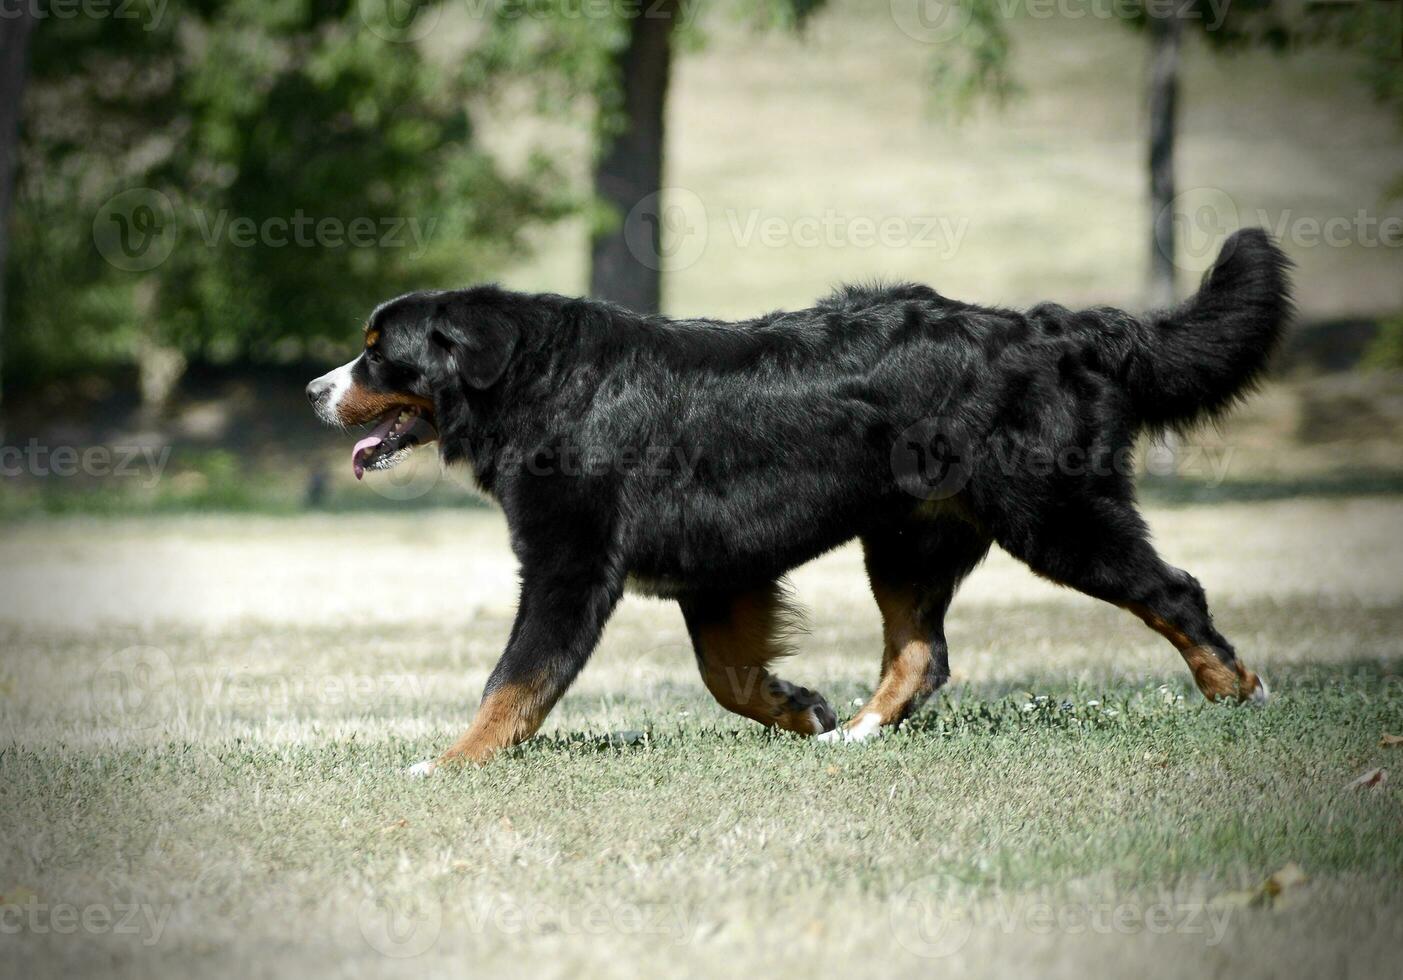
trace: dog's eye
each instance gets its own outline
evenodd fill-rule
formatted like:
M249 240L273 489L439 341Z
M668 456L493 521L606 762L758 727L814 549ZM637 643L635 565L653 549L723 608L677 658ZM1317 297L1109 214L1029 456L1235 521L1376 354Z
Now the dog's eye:
M378 350L372 349L366 350L366 358L369 363L378 365L383 362L383 356Z

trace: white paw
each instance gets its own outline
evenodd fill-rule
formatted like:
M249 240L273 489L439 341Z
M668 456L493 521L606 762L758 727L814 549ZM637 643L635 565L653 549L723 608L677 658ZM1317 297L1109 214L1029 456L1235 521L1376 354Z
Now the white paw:
M405 775L412 779L424 779L433 775L437 768L437 762L427 760L415 764L409 767L405 771Z
M817 735L818 740L832 743L841 742L845 743L862 742L879 735L882 730L880 714L872 713L867 713L859 716L855 723L849 727L836 729Z
M1263 676L1259 675L1257 677L1258 684L1250 697L1251 703L1260 706L1265 706L1269 701L1271 697L1270 690Z

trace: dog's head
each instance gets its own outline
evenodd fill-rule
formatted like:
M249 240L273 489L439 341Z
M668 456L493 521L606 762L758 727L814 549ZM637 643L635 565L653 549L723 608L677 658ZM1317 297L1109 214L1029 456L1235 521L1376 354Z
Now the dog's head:
M438 440L439 416L450 399L460 399L464 393L489 389L501 380L516 345L517 333L513 321L479 295L483 290L409 294L376 308L366 327L363 350L350 362L311 382L305 390L319 418L341 428L374 423L372 429L354 445L351 464L358 479L366 469L390 469L415 447Z

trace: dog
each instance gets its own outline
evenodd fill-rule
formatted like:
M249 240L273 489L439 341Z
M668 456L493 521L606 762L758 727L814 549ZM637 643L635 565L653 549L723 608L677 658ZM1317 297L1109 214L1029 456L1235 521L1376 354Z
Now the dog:
M1076 312L1048 303L1022 312L968 305L916 284L843 287L811 309L770 314L738 323L639 315L605 302L484 287L401 295L373 311L357 358L310 383L306 391L320 419L340 427L374 424L351 453L354 472L391 467L416 446L436 442L445 464L463 464L505 514L522 581L516 620L469 729L437 759L411 768L420 777L454 761L480 763L533 734L585 664L626 588L679 603L705 685L725 708L762 724L828 740L863 740L903 721L950 678L944 620L958 586L996 543L1041 576L1131 611L1178 649L1207 699L1265 702L1269 690L1214 626L1200 583L1156 554L1136 505L1130 452L1139 433L1179 430L1220 415L1257 384L1293 312L1288 260L1264 231L1249 228L1231 236L1194 297L1172 309L1138 316L1107 307ZM885 632L876 692L844 727L822 695L774 675L793 616L783 576L792 569L857 537Z

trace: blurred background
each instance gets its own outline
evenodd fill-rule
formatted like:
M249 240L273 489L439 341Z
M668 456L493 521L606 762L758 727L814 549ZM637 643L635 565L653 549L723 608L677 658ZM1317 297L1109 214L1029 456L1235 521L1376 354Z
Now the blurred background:
M841 975L1129 976L1394 976L1403 938L1399 758L1403 689L1403 0L0 0L0 906L0 977L434 976L493 975L793 974L799 962ZM589 666L534 740L488 767L419 784L398 775L460 734L510 631L519 582L505 522L428 451L356 483L348 438L313 419L304 384L356 352L373 306L405 290L499 281L517 289L603 296L643 310L732 318L809 305L842 281L912 279L980 304L1152 307L1187 297L1232 230L1265 225L1295 261L1299 315L1269 383L1222 424L1139 453L1146 517L1167 560L1201 579L1222 631L1271 682L1277 703L1263 712L1206 704L1163 639L1120 610L1053 585L997 551L961 592L948 622L953 681L918 717L877 745L832 747L770 734L718 706L700 682L676 603L621 601ZM797 570L792 584L812 613L785 677L823 691L844 717L870 697L884 640L855 543Z
M464 477L441 472L431 453L358 486L350 476L348 440L317 425L301 394L306 380L350 355L373 305L405 290L498 281L523 290L595 295L670 314L737 318L810 303L841 281L908 278L978 303L1155 306L1186 297L1228 233L1245 224L1269 227L1296 262L1300 316L1272 384L1220 430L1145 454L1145 492L1164 501L1397 492L1403 479L1403 5L1393 0L1282 3L1277 0L436 0L0 0L0 256L3 260L1 518L49 513L396 508L471 502Z

